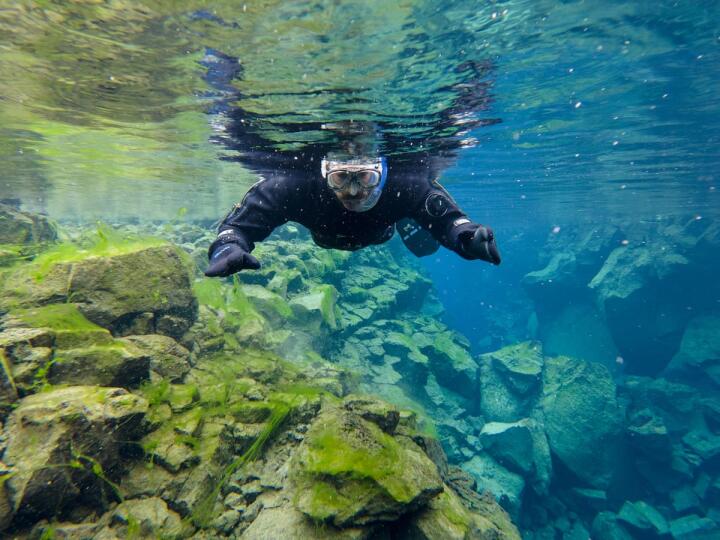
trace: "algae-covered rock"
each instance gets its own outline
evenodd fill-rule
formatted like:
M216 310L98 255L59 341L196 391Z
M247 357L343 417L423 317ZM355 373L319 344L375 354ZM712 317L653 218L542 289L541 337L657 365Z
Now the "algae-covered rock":
M175 325L164 325L173 337L179 337L190 327L196 315L197 303L191 289L190 273L183 254L176 248L169 245L156 245L107 253L99 256L78 251L65 260L63 251L49 252L43 255L47 260L38 259L27 267L20 267L7 277L3 293L0 297L0 307L13 308L31 307L54 303L73 303L91 321L105 328L113 329L125 327L136 317L154 312L156 325L165 315L178 318Z
M400 418L400 412L394 407L388 403L368 396L364 397L353 395L345 397L343 405L346 409L357 414L363 418L378 425L383 431L390 434L394 433Z
M120 340L129 342L135 345L150 357L150 369L162 377L172 382L178 382L182 380L190 368L190 352L176 341L170 337L158 334L150 334L146 335L132 335Z
M446 487L443 493L431 500L428 508L419 513L402 531L397 538L401 540L485 540L491 538L499 540L520 540L520 535L505 512L492 501L485 501L484 512L472 512L465 507L458 496L450 489Z
M38 391L50 384L94 384L104 386L133 387L149 377L150 356L131 343L115 340L107 330L87 320L74 304L51 304L45 306L12 310L2 321L4 329L0 334L0 350L4 350L13 376L19 390L25 393Z
M13 472L6 482L10 492L16 523L25 524L42 517L54 517L82 499L90 504L102 506L103 501L116 497L113 479L117 478L121 462L119 453L121 448L140 436L142 420L147 410L147 401L120 388L103 388L88 386L76 386L53 390L24 398L10 416L5 428L5 435L8 439L4 460Z
M291 474L295 487L295 504L299 510L314 520L329 523L339 527L362 525L379 521L391 521L426 504L431 498L442 491L442 482L435 466L415 443L402 437L396 439L385 433L376 425L344 410L330 408L323 411L313 424L292 462Z
M116 534L122 538L136 537L145 538L179 538L182 531L182 526L180 516L169 508L163 500L157 497L152 497L145 499L135 499L124 501L115 508L110 518L110 525Z
M323 285L315 288L307 294L295 296L289 303L296 320L302 328L312 329L318 331L323 327L335 329L337 325L336 316L336 312L337 290L331 285Z
M505 347L497 351L480 356L481 411L487 420L510 422L529 416L539 396L543 359L540 344L532 342L525 342L519 344Z
M429 365L431 370L440 384L455 391L459 394L474 401L478 398L478 365L467 350L458 344L452 337L451 332L445 332L438 335L434 340L432 346L423 348L423 352L429 359Z
M54 225L50 222L46 216L24 212L9 205L0 203L0 244L19 245L32 244L55 241L57 237L57 232Z
M310 521L307 516L289 505L265 508L257 517L247 529L239 536L243 540L274 540L278 539L289 540L365 540L371 538L373 530L369 528L349 527L340 529L330 526L319 526Z
M617 455L622 423L622 414L616 399L616 387L608 370L602 365L564 357L546 358L543 379L543 394L541 402L545 420L545 428L552 453L571 471L591 486L601 488L607 488L617 462Z

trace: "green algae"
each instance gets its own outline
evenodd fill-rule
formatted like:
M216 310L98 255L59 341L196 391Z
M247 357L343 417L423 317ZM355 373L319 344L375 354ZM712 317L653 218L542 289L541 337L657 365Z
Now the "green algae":
M34 328L48 328L54 330L97 331L109 332L88 320L78 309L74 304L52 304L35 308L11 310L10 314L18 319L27 326Z
M92 257L111 257L134 252L153 247L157 247L168 244L164 239L151 237L125 236L103 224L98 222L96 231L85 239L78 243L66 242L57 245L37 256L29 265L29 270L35 281L41 282L55 265L80 261Z
M273 411L264 429L248 450L224 468L217 482L192 510L189 519L196 526L202 528L208 527L213 516L214 507L223 486L235 472L256 459L269 439L278 431L293 408L293 405L282 402L273 402Z

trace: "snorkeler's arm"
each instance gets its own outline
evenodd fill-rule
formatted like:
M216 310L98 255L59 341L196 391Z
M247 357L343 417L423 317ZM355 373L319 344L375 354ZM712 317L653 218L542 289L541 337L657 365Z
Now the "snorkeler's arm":
M235 205L223 220L218 229L218 237L210 246L208 252L210 266L205 274L212 277L229 275L243 269L256 269L260 267L259 262L250 254L255 247L255 243L264 240L276 228L291 219L295 198L290 195L294 193L292 180L282 177L262 179L251 188L240 203Z
M491 228L471 221L449 194L438 182L432 181L426 189L422 190L411 217L431 233L433 237L445 247L470 260L480 259L498 265L501 260L495 241L493 232Z

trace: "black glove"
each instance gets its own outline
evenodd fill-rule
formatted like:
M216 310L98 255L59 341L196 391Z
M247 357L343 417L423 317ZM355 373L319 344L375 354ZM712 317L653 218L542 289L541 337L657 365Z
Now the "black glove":
M260 262L252 255L246 251L239 245L232 243L225 243L214 249L210 258L210 264L204 274L209 277L225 277L245 269L260 269Z
M501 264L501 258L495 240L492 228L480 225L475 231L472 236L465 241L463 246L466 253L473 258L482 260L497 265Z

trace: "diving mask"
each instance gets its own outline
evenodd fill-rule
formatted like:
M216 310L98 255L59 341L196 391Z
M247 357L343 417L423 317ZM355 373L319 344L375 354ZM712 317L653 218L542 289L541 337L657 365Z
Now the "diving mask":
M321 168L322 176L326 179L328 187L334 191L342 191L354 184L361 190L366 191L372 190L378 186L383 179L385 170L383 158L373 160L332 161L325 159L322 161Z

